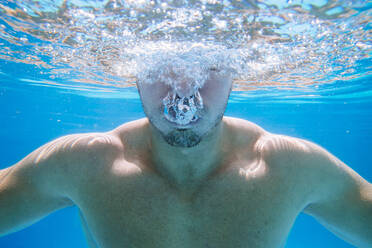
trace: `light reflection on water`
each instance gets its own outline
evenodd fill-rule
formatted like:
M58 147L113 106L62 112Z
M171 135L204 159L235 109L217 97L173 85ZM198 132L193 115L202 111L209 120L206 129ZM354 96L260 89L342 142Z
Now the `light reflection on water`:
M4 61L35 65L43 80L39 80L29 75L22 75L23 81L36 80L40 84L53 85L57 87L77 87L90 85L91 89L103 89L108 86L113 90L134 85L135 81L148 66L155 66L148 61L163 61L172 56L188 51L194 46L204 47L206 52L199 52L197 56L208 56L212 50L217 56L211 56L210 63L221 63L235 69L235 89L244 92L263 90L281 89L288 92L295 90L303 94L316 97L320 90L329 90L324 84L336 89L346 86L337 82L359 83L361 77L370 78L371 30L370 21L371 11L369 1L327 1L323 0L301 1L274 0L270 1L205 0L195 1L178 0L160 1L135 0L127 1L118 0L100 1L0 1L0 58Z

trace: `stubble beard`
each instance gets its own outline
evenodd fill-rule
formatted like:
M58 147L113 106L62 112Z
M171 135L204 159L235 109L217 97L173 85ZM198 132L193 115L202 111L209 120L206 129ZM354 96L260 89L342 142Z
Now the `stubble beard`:
M172 146L179 147L190 148L196 146L202 141L203 137L204 137L211 133L218 124L222 121L223 113L217 117L212 126L207 132L200 134L197 133L190 129L181 129L183 128L176 129L166 134L162 134L162 135L164 139L168 144Z
M193 147L197 145L201 142L202 138L202 136L189 129L176 129L172 131L163 136L164 139L169 145L177 147L183 147L188 148Z

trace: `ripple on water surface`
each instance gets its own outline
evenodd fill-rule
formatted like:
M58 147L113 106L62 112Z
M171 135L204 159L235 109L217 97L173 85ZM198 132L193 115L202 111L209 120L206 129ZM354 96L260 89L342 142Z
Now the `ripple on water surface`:
M137 79L144 78L152 70L165 62L179 65L179 69L185 70L196 80L203 77L204 70L228 68L234 72L235 90L246 92L282 92L280 96L293 97L293 92L312 97L329 95L330 89L336 97L345 98L344 90L353 87L354 97L372 95L370 86L365 84L370 78L371 30L370 20L371 12L371 4L366 1L327 1L323 0L301 1L248 1L182 0L156 1L138 0L80 1L76 0L54 1L0 1L0 56L2 61L35 65L40 77L34 74L23 75L22 82L36 81L40 84L89 90L100 90L110 88L111 92L133 85ZM2 74L17 77L17 74L2 69Z

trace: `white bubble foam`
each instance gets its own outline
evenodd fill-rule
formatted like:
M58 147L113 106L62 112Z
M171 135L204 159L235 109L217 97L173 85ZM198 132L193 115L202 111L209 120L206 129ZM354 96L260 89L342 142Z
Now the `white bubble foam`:
M137 70L137 77L140 83L147 83L151 84L156 82L160 82L170 86L177 91L182 89L183 84L187 83L192 88L197 89L202 87L209 76L211 71L218 73L225 74L234 71L234 64L231 62L233 54L225 48L216 46L217 45L206 46L202 44L192 43L175 43L169 44L163 43L162 46L156 46L157 48L147 54L140 57L136 58Z

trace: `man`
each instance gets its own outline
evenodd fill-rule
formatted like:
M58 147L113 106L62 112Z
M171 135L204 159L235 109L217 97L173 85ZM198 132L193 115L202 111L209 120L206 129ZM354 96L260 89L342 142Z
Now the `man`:
M13 166L0 171L0 235L5 235L25 227L56 210L73 205L79 208L84 229L90 247L187 248L251 247L258 248L282 247L297 215L302 211L315 217L338 236L358 247L372 247L372 185L339 160L320 147L307 141L269 133L256 125L247 121L223 116L232 85L231 73L219 68L208 68L205 80L198 81L169 67L164 76L151 82L139 81L138 88L147 118L127 123L107 133L68 135L44 145Z

